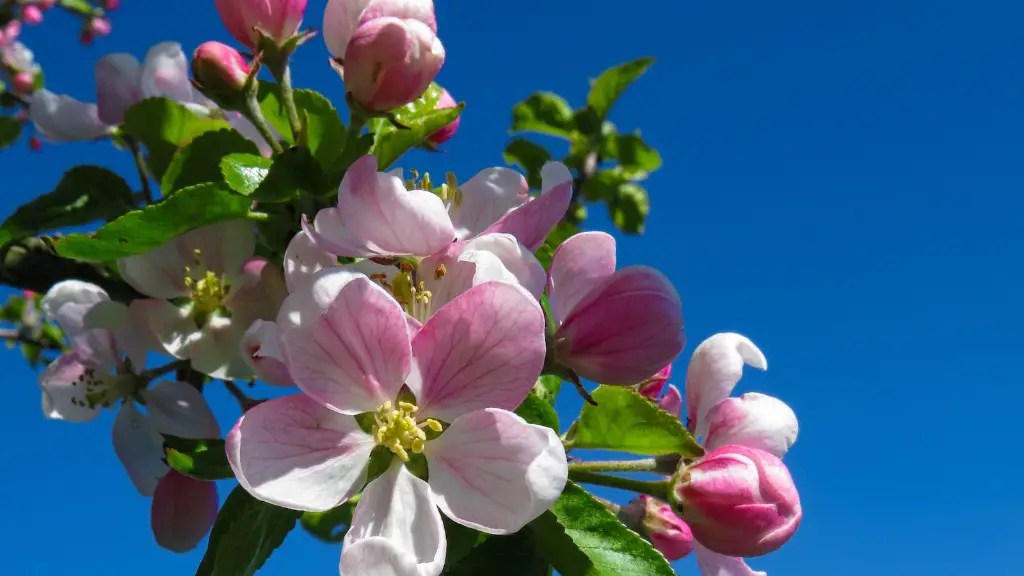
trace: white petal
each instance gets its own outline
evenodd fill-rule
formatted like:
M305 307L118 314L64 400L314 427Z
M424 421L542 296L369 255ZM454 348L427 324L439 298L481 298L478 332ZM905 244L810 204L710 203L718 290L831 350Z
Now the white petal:
M40 304L46 319L57 323L69 338L74 337L82 331L86 314L98 303L110 301L108 294L101 288L94 284L77 280L65 280L54 285L41 300Z
M37 130L48 140L57 142L64 141L76 141L97 139L109 133L112 128L101 121L95 104L87 104L65 95L58 95L42 88L33 94L30 103L30 116Z
M728 444L738 444L763 450L781 458L796 441L798 433L798 424L796 416L792 409L779 399L759 393L748 393L736 398L728 398L720 402L710 409L706 415L707 433L704 442L705 450L710 451Z
M520 244L511 234L485 234L472 240L466 246L458 259L478 264L474 285L493 280L498 281L518 283L539 300L544 290L546 279L546 273L542 265L533 254Z
M699 438L707 432L706 414L714 405L728 397L741 378L745 363L762 370L767 370L767 361L762 352L747 338L739 334L731 333L720 333L710 337L700 344L694 352L688 367L685 392L686 398L688 425Z
M212 316L204 327L197 332L197 337L189 343L188 354L194 369L215 378L230 380L244 380L252 378L252 372L239 350L245 331L244 318L239 318L243 323L237 323L233 317Z
M415 557L398 548L394 543L383 537L371 537L345 546L342 552L340 566L340 576L421 576Z
M528 185L524 177L516 171L506 168L489 168L482 171L460 186L461 192L460 203L449 208L454 226L459 239L468 239L480 234L507 213L530 200Z
M153 425L159 432L185 438L207 439L220 437L220 429L202 393L191 385L178 381L164 380L142 392Z
M295 292L310 282L314 274L322 269L339 265L337 257L318 247L310 236L304 232L300 231L291 240L285 252L283 261L285 277L289 293Z
M747 566L743 558L725 556L712 551L702 546L694 539L693 545L697 562L703 576L767 576L766 572L753 570Z
M113 441L115 452L122 463L136 488L144 496L152 496L158 482L169 469L163 461L163 439L146 416L139 411L130 399L120 409L113 423Z
M147 299L145 300L133 300L129 308L130 313L137 316L140 322L149 328L152 335L166 353L180 359L188 359L190 355L190 346L201 338L200 330L186 308L180 308L165 300Z
M163 42L152 46L146 54L141 81L141 89L144 97L164 97L181 102L192 102L195 98L195 91L189 80L188 73L188 62L180 44L173 42Z

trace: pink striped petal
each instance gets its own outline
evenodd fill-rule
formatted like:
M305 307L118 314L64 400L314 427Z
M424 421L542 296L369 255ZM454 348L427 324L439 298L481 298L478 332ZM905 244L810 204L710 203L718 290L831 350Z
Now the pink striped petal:
M686 385L687 425L699 438L707 432L706 414L714 405L728 397L741 378L745 363L762 370L767 370L767 361L762 352L746 337L733 333L720 333L710 337L700 344L694 352L688 367Z
M321 403L343 414L357 414L375 410L386 401L394 400L409 374L411 362L411 348L406 314L392 296L362 274L340 268L323 270L316 276L309 288L289 296L282 307L277 324L290 373L299 388Z
M558 324L563 323L578 304L615 272L616 264L616 244L613 237L603 232L583 232L570 237L557 248L551 259L548 287L551 309Z
M524 177L516 171L506 168L489 168L480 172L468 181L460 186L461 194L459 202L449 209L454 226L459 239L468 239L478 235L507 214L530 200L529 187Z
M702 576L767 576L766 572L752 570L745 562L743 558L725 556L712 551L702 546L695 539L693 543L696 558Z
M511 234L530 251L535 251L542 245L550 232L564 216L572 199L572 179L566 167L559 163L548 162L542 170L543 188L541 195L532 199L504 216L485 230L483 234L499 232Z
M314 222L311 226L304 215L301 221L302 232L309 236L317 247L331 254L353 257L369 257L386 255L383 251L377 247L362 239L357 239L346 227L337 208L324 208L317 213Z
M297 291L311 281L315 273L322 269L339 265L337 257L317 246L312 237L304 232L299 232L291 240L284 255L284 271L287 288L290 293Z
M184 382L164 380L142 391L152 424L159 432L185 438L207 439L220 437L220 428L202 393L191 385Z
M464 415L455 420L439 438L428 443L425 453L430 471L430 487L438 507L453 520L466 526L491 534L514 533L545 511L557 500L565 485L568 473L566 457L560 438L551 428L529 424L516 414L504 410L489 408Z
M580 376L600 383L612 385L629 385L641 382L674 360L685 344L680 298L669 281L659 272L649 267L635 266L618 271L593 290L573 309L556 333L556 358Z
M152 496L159 481L169 469L163 460L163 439L150 420L136 408L133 401L128 400L123 405L115 418L112 431L114 450L137 490L144 496Z
M682 408L682 399L679 389L673 385L669 385L666 393L658 402L659 408L669 413L678 418Z
M779 399L759 393L748 393L739 397L728 398L718 403L707 412L706 419L708 428L704 442L705 450L710 451L728 444L737 444L760 449L781 458L796 441L798 434L798 424L796 416L792 409Z
M520 286L496 282L489 282L471 288L436 312L423 326L413 341L413 367L406 383L416 396L421 414L450 421L463 414L487 407L515 409L531 390L543 366L545 353L543 313L538 303Z
M281 348L277 326L274 322L256 320L246 332L241 343L241 355L257 378L268 384L275 386L291 386L295 385L288 371Z
M360 429L354 418L337 413L322 406L303 393L267 401L248 410L226 437L226 449L229 462L240 484L255 497L273 504L297 510L325 511L337 506L350 498L362 487L371 450L374 446L374 440Z
M157 484L153 497L151 508L151 527L157 544L170 551L182 553L194 549L202 540L210 530L216 518L219 504L216 484L190 478L171 469Z

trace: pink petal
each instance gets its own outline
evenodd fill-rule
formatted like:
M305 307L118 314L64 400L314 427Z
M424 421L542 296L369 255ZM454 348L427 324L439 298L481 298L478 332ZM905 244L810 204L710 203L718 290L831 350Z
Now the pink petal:
M792 409L779 399L758 393L748 393L736 398L728 398L713 406L706 415L707 433L704 442L705 450L710 451L728 444L737 444L760 449L781 458L795 442L798 434L798 424L796 416Z
M702 576L767 576L766 572L753 570L747 566L743 558L725 556L712 551L702 546L694 539L693 545L697 561Z
M240 274L231 285L231 292L223 305L228 309L233 320L243 323L247 326L257 319L271 320L275 317L284 299L288 294L282 269L263 258L250 258L243 264Z
M450 208L452 221L459 239L467 239L477 236L512 210L526 203L530 198L528 185L524 177L516 171L506 168L489 168L480 172L468 181L460 186L461 194L459 203Z
M257 378L268 384L276 386L291 386L295 385L288 371L281 348L277 326L274 322L256 320L246 332L241 343L241 355Z
M461 415L478 409L492 407L514 410L531 390L543 366L545 353L543 313L538 303L518 285L490 282L473 287L439 310L426 322L413 341L413 368L406 382L416 396L421 414L450 421Z
M542 245L550 232L564 216L572 199L572 181L571 176L565 166L558 163L548 162L542 170L543 188L542 194L510 212L485 230L484 233L502 232L512 234L530 251L535 251Z
M124 112L141 98L140 85L142 74L142 65L132 54L114 53L105 56L96 63L95 70L97 82L97 96L98 116L104 123L112 125L121 125L124 121Z
M549 268L548 289L551 309L558 324L562 324L578 304L615 272L616 264L616 246L614 238L604 232L585 232L574 235L561 244L552 256Z
M442 519L432 498L430 489L426 482L416 477L397 459L384 474L370 483L363 492L354 512L350 528L344 539L341 567L354 566L354 561L346 556L350 550L358 550L361 541L381 537L387 539L400 553L400 557L413 559L421 575L438 575L443 568L446 554L446 543ZM385 556L385 565L395 566L396 555L392 553ZM403 574L409 563L402 559L398 564L402 569L393 573ZM354 576L364 574L360 571L347 571Z
M174 552L186 552L195 548L210 530L216 518L218 510L218 497L216 484L190 478L171 469L157 484L153 497L151 509L151 528L158 545Z
M169 470L163 460L163 439L148 418L136 408L133 401L128 400L123 405L115 418L112 431L115 452L138 491L144 496L152 496L158 482Z
M592 290L571 312L556 333L556 358L580 376L600 383L612 385L628 385L641 382L674 360L685 344L680 298L669 281L659 272L649 267L633 266L618 271Z
M355 414L375 410L385 402L395 399L410 370L411 354L408 326L405 313L391 295L363 275L339 267L319 272L309 288L288 297L278 317L278 329L291 375L300 389L331 408L345 414Z
M299 232L293 238L289 244L284 255L284 271L288 292L295 292L312 280L313 275L321 269L337 266L337 257L318 247L310 236L304 232Z
M733 333L720 333L712 336L700 344L694 352L688 367L686 385L687 425L699 437L704 435L707 430L705 415L714 405L728 397L742 376L744 363L762 370L767 370L767 361L761 351L746 337Z
M346 545L343 549L340 564L340 576L420 576L431 572L420 573L414 556L400 549L390 540L383 537L375 536L356 542L350 546Z
M100 287L90 283L77 280L66 280L53 285L41 300L40 305L47 320L58 324L69 338L74 337L85 329L85 317L98 303L110 301L108 294Z
M458 260L476 263L477 270L474 284L492 280L518 283L539 300L544 290L546 273L542 265L535 256L517 241L514 236L507 234L487 234L476 238L468 242Z
M559 497L566 483L568 471L566 457L560 438L551 428L529 424L515 413L493 408L469 413L456 419L440 437L428 443L425 451L430 471L430 487L437 505L450 518L463 525L491 534L514 533L548 509Z
M369 257L385 255L384 251L364 240L355 238L352 233L346 227L337 208L326 208L319 211L316 215L314 224L310 225L304 215L301 221L302 232L310 237L318 248L326 252L340 256L359 257Z
M188 71L188 62L180 44L172 42L164 42L155 45L149 49L145 58L141 81L141 92L144 97L164 97L184 103L195 100L196 94L189 80Z
M42 391L42 407L44 416L51 419L64 420L71 422L85 422L93 419L99 414L99 406L91 407L86 397L89 392L101 392L114 380L112 375L96 371L85 364L77 350L60 355L44 369L39 378L39 385Z
M664 396L660 399L658 404L660 409L670 413L674 416L679 417L682 406L682 399L679 389L673 385L669 385L667 391Z
M202 393L194 387L184 382L164 380L142 391L151 423L159 432L185 438L207 439L220 437L220 428Z
M359 159L348 169L339 189L338 198L339 217L347 230L356 238L379 247L387 255L428 255L438 251L455 241L455 232L442 200L431 192L419 190L407 191L401 179L386 173L378 173L376 158L370 154Z
M363 485L370 452L374 446L373 438L361 431L354 418L330 411L302 393L264 402L247 411L226 437L228 459L240 484L255 497L273 504L297 510L325 511L337 506L352 497Z

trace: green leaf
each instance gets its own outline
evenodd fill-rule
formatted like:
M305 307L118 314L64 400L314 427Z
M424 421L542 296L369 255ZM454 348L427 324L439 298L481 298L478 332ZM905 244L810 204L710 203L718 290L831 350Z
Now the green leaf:
M304 529L319 540L329 543L337 543L342 541L352 520L352 516L358 499L352 499L333 509L323 512L304 512L301 517L301 524Z
M0 116L0 149L6 148L18 139L21 133L22 127L21 122L9 116Z
M698 457L704 452L677 417L657 408L653 403L630 388L622 387L600 386L591 394L598 405L584 404L574 437L569 439L574 448L604 449L650 455L680 454L685 457Z
M300 115L305 117L305 121L307 146L315 158L325 170L334 168L341 157L346 137L345 127L332 103L325 97L319 93L309 90L300 89L294 91L294 99Z
M554 404L561 387L563 381L560 376L552 375L544 375L539 377L534 387L533 392L550 405Z
M631 179L636 180L645 178L648 174L660 168L662 161L659 153L644 142L637 131L636 133L623 135L614 134L605 139L601 151L602 157L606 160L618 160L622 168Z
M548 427L557 433L559 430L559 423L557 414L551 404L540 396L535 391L531 391L520 405L514 412L530 423Z
M280 87L277 83L261 81L259 85L258 100L261 112L272 128L277 131L286 142L290 145L294 144L294 137L292 133L290 123L280 95Z
M527 173L527 180L531 188L541 189L541 169L546 162L552 159L547 149L533 142L523 138L515 138L507 145L504 154L504 160L507 164L520 166Z
M457 120L464 106L464 102L453 108L437 110L436 106L442 90L436 83L432 83L425 93L418 99L393 111L396 120L407 128L399 128L387 119L376 119L370 123L370 129L374 134L373 152L377 158L379 170L385 170L406 152L424 142L429 135Z
M122 178L107 169L95 166L78 166L66 172L54 190L30 201L19 208L0 225L0 247L13 240L33 235L41 231L85 224L97 220L110 220L133 208L132 190Z
M512 112L513 118L511 132L537 132L570 139L576 127L573 117L573 110L563 97L551 92L537 92L515 105Z
M220 166L221 159L230 154L237 153L258 154L259 150L255 144L233 129L227 129L203 133L175 153L169 166L161 181L161 190L165 197L180 189L207 182L219 183L224 181Z
M260 568L293 528L301 512L280 508L254 498L240 486L236 486L225 501L212 528L206 552L195 576L252 576Z
M64 257L90 261L108 261L146 252L162 245L172 239L198 227L218 222L246 218L252 200L227 191L223 185L207 183L180 190L175 194L143 209L130 212L108 224L91 234L72 234L56 241L56 251Z
M621 231L632 234L638 234L643 232L646 218L650 210L650 204L647 192L644 188L633 183L628 183L620 186L614 198L608 201L609 214L612 220Z
M534 541L547 559L562 576L674 576L675 572L663 556L641 537L627 528L602 504L576 484L569 481L558 501L546 512L528 525Z
M303 147L294 147L286 150L275 158L265 178L251 195L253 199L262 202L285 202L297 196L301 192L314 195L318 194L323 188L324 176L321 167L311 154L309 150Z
M225 121L212 118L201 118L184 105L165 98L151 98L140 101L125 112L124 132L145 145L147 152L147 162L150 170L157 180L161 181L178 149L186 145L199 135L205 132L229 128Z
M235 477L226 456L224 439L187 439L164 434L164 448L165 456L168 466L184 475L198 479L210 481L231 478Z
M630 176L623 171L619 166L611 169L599 170L591 177L584 182L580 190L581 195L588 201L592 202L613 200L618 194L620 187L625 184L631 182Z
M442 515L445 537L447 544L445 567L454 567L477 547L487 539L488 535L478 531L461 525L452 521L446 516Z
M227 185L237 193L247 196L252 195L264 180L269 172L273 160L258 154L240 153L233 153L221 158L219 164L222 175Z
M627 88L654 63L654 58L646 57L622 64L611 68L602 73L597 79L593 81L587 98L587 105L601 120L605 118L616 101Z
M550 572L550 564L539 553L531 535L526 529L515 534L504 536L490 536L453 567L444 569L443 575L450 576L547 576Z

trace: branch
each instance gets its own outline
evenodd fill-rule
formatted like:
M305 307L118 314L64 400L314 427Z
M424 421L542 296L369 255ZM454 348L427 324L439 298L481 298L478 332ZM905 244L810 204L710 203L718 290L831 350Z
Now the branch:
M116 301L127 302L145 297L122 281L111 277L102 264L76 261L58 256L53 250L49 242L41 238L26 238L0 249L0 283L23 290L29 290L44 294L54 285L63 280L76 279L96 284L107 292Z
M9 329L0 329L0 339L11 342L15 342L32 345L36 346L43 349L58 351L63 351L63 347L59 343L45 342L28 337L17 330Z

